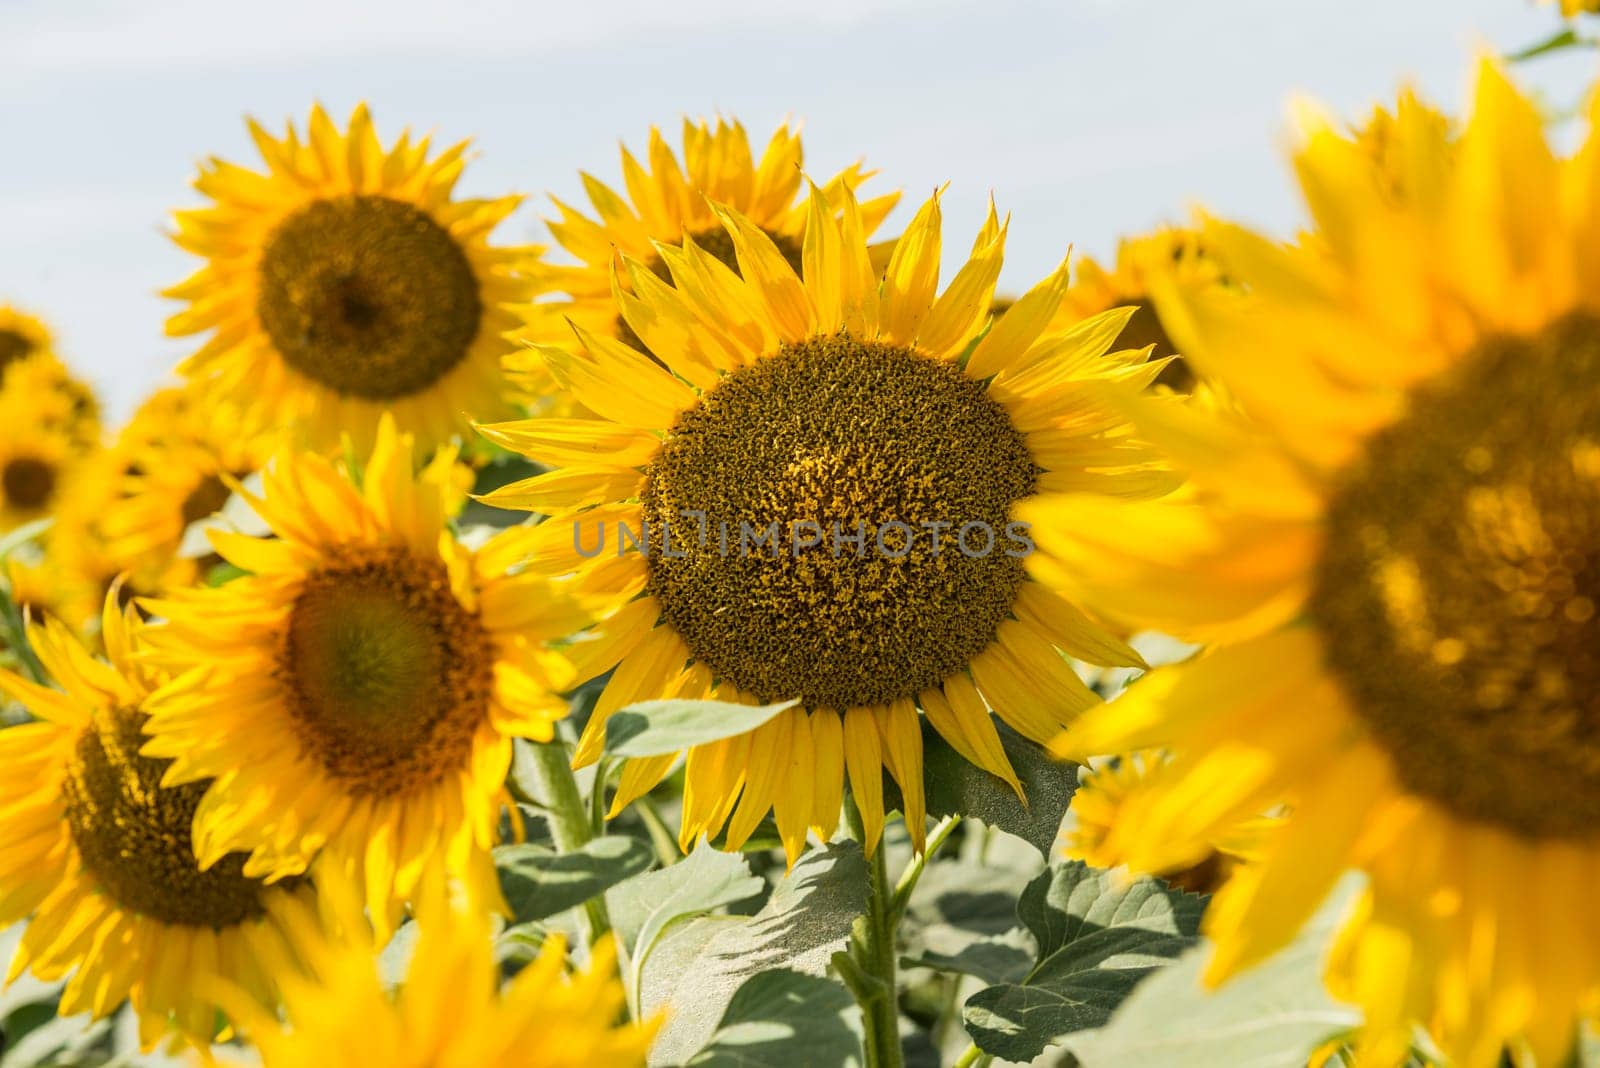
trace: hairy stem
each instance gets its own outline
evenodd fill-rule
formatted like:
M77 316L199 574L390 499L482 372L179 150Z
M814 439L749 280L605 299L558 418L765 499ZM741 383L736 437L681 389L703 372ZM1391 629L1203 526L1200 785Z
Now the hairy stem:
M540 802L544 804L557 852L567 853L579 850L593 839L594 833L589 811L571 767L568 746L558 738L548 743L532 743L528 747ZM603 896L598 895L585 903L590 946L610 930L609 918Z
M885 846L881 843L871 859L868 911L858 920L851 942L851 956L865 978L852 986L863 1014L866 1068L902 1068L904 1062L899 1033L895 946L897 919L894 889L888 878ZM859 841L865 840L861 817L852 799L846 798L846 819L852 835Z

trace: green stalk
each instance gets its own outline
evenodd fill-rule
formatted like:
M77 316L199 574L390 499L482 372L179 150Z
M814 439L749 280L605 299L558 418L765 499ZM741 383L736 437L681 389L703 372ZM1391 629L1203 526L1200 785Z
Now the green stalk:
M982 1068L990 1063L992 1058L981 1051L977 1045L973 1044L967 1050L954 1064L953 1068Z
M867 914L858 920L851 941L850 957L859 973L849 985L856 997L863 1016L867 1068L903 1068L903 1053L899 1039L895 944L898 915L895 907L894 888L889 880L884 846L881 841L870 862L870 882ZM846 798L845 814L851 834L859 843L866 840L860 814L852 799Z
M532 759L532 768L539 795L550 823L557 852L568 853L579 850L595 838L590 813L571 767L568 746L558 738L549 743L533 743L528 746ZM611 929L603 895L598 895L585 903L589 942L591 946Z
M661 816L658 806L647 794L635 803L637 813L644 824L658 858L663 867L670 866L681 859L677 841Z
M961 822L960 815L950 815L941 819L927 839L923 853L915 855L897 882L892 899L893 922L896 927L905 914L911 897L928 863L939 851L947 839Z

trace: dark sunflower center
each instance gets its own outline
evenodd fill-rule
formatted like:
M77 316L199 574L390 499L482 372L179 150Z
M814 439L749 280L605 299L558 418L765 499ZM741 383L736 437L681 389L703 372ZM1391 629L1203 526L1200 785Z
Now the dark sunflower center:
M9 329L0 329L0 371L13 362L32 353L35 347L32 341L20 333Z
M42 509L49 501L55 489L57 474L55 466L41 459L23 456L10 459L0 471L0 485L3 489L7 500L13 507L23 509Z
M738 274L740 273L735 246L731 237L723 227L718 226L689 234L698 246ZM791 236L777 232L764 230L785 260L798 275L802 273L802 244ZM649 351L622 316L618 314L617 321L618 338L641 351ZM647 264L650 270L665 282L673 283L669 267L659 256L652 255Z
M443 563L419 558L402 549L372 550L336 562L306 578L294 603L277 667L303 745L353 793L390 794L440 781L449 771L466 768L475 734L487 716L494 657L492 642L480 621L454 598Z
M1037 472L1025 443L1000 405L957 368L908 349L837 336L786 346L775 355L728 376L678 419L649 470L642 497L644 521L656 539L649 557L649 588L695 657L723 678L767 701L801 697L809 707L839 710L909 697L957 672L991 642L1024 574L1016 541L1007 540L1011 506L1033 491ZM700 520L681 511L703 512L706 537L700 538Z
M1161 359L1175 354L1176 350L1155 310L1147 300L1139 298L1119 298L1112 306L1134 306L1136 310L1112 346L1113 351L1141 349L1149 345L1155 345L1149 359ZM1195 380L1192 370L1184 359L1180 358L1168 364L1157 377L1155 384L1166 386L1178 392L1190 392L1194 388Z
M169 924L220 929L240 924L264 914L262 882L243 876L244 854L229 854L205 871L200 871L190 842L194 813L210 781L165 788L159 782L168 762L140 756L142 713L121 709L83 733L63 786L67 824L88 875L120 908Z
M223 507L231 497L232 492L219 475L211 474L203 477L186 496L181 507L181 515L182 525L186 528L193 523L213 515Z
M463 360L479 331L482 310L478 282L471 265L456 239L424 212L409 204L376 195L355 195L314 201L283 221L267 240L259 268L258 316L278 352L293 369L341 394L372 400L389 400L424 391Z
M1333 499L1312 609L1327 638L1329 660L1363 718L1393 757L1403 783L1461 816L1540 836L1592 835L1600 824L1600 380L1600 321L1574 317L1533 338L1487 342L1455 372L1415 398L1409 415L1371 441L1363 462L1348 472Z

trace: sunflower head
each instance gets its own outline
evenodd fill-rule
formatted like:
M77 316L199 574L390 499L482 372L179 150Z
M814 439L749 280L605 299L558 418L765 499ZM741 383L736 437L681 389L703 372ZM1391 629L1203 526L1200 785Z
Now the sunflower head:
M55 354L53 336L43 322L8 305L0 304L0 388L19 399L18 404L32 410L37 421L44 425L63 429L84 446L97 445L100 435L100 415L98 402L91 388L75 377Z
M35 354L53 351L53 338L45 323L8 304L0 303L0 373L4 373L13 363Z
M5 425L0 430L0 528L8 529L51 514L61 503L65 489L76 477L75 470L84 461L87 450L72 429L53 418L48 405L41 406L8 385L0 388L0 416Z
M173 782L216 778L200 807L194 832L205 864L236 850L252 854L245 871L276 878L301 872L319 855L366 881L372 913L386 923L434 864L493 896L492 847L513 736L548 740L564 706L552 693L571 684L570 669L548 644L582 625L584 617L538 576L512 572L518 557L494 541L475 552L458 542L446 523L458 494L453 452L442 449L420 474L412 465L413 443L385 417L371 455L358 472L286 446L264 472L262 497L246 496L274 534L267 539L210 531L217 553L249 574L214 589L178 590L148 606L167 623L149 632L155 658L182 676L150 703L148 755L174 757Z
M1155 384L1183 393L1191 392L1197 384L1192 370L1182 358L1176 358L1178 351L1151 299L1150 286L1154 275L1176 273L1191 285L1220 286L1225 283L1216 262L1208 256L1198 233L1188 229L1168 228L1120 242L1114 263L1109 269L1086 255L1077 264L1077 281L1069 290L1058 313L1062 327L1118 306L1134 309L1112 347L1117 350L1148 350L1151 359L1169 360Z
M179 556L186 529L219 511L232 495L235 482L255 472L268 460L275 438L250 426L234 407L205 396L193 389L164 389L148 398L121 432L113 448L119 459L119 476L110 503L98 520L98 530L117 569L128 573L135 589L148 592L193 583L216 558Z
M569 320L602 337L619 338L636 348L647 348L630 325L611 287L617 255L631 257L667 285L674 277L657 244L678 246L688 240L736 274L740 270L737 246L717 215L719 205L740 213L764 234L791 268L799 273L808 207L803 188L803 151L799 132L786 124L778 128L757 158L741 123L721 119L683 121L681 161L659 129L652 127L643 162L624 145L621 162L625 194L584 173L582 177L594 218L561 200L555 202L560 217L549 222L552 236L578 263L545 265L542 273L548 287L567 296L519 308L526 322L513 338L524 344L506 358L507 373L533 394L551 394L550 371L538 353L526 346L570 340ZM867 200L859 206L860 226L869 237L898 201L898 192ZM836 174L824 187L836 203L842 190L855 190L873 175L857 163Z
M93 659L66 628L52 618L30 627L29 641L59 690L36 684L8 672L0 674L0 690L24 704L39 719L0 732L0 753L9 768L0 811L16 842L0 864L0 923L30 918L12 965L12 978L28 969L43 980L67 979L59 1012L105 1016L127 1000L138 1015L142 1044L148 1049L169 1032L203 1049L216 1034L218 1001L201 991L214 980L232 982L257 1005L273 1003L276 979L295 968L284 920L289 915L309 918L306 888L270 887L243 874L240 854L202 869L191 846L191 828L205 785L164 786L168 763L141 755L145 702L165 678L135 654L140 617L112 591L105 603L101 634L110 663Z
M1485 61L1472 114L1455 135L1403 100L1382 151L1307 109L1295 162L1316 229L1293 247L1212 219L1202 238L1237 287L1213 293L1166 278L1156 286L1156 305L1188 358L1237 400L1238 410L1181 408L1126 396L1133 419L1191 475L1193 490L1179 502L1136 509L1122 545L1054 545L1049 530L1097 513L1065 498L1030 511L1056 571L1086 577L1169 631L1220 640L1211 654L1156 673L1069 730L1060 751L1076 757L1157 745L1175 754L1122 836L1149 867L1182 862L1232 818L1290 805L1257 863L1235 873L1207 920L1220 946L1210 974L1222 979L1280 947L1351 865L1371 876L1368 897L1346 928L1329 979L1368 1012L1361 1054L1380 1064L1403 1059L1415 1022L1427 1025L1452 1064L1495 1065L1508 1045L1538 1063L1562 1063L1600 992L1600 942L1548 902L1586 899L1600 855L1600 659L1600 264L1600 140L1592 107L1590 139L1569 158L1549 147L1537 107Z
M65 433L80 449L96 448L100 443L102 430L100 405L92 388L74 375L52 351L36 351L9 364L3 372L3 393L14 400L0 400L0 405L11 403L31 410L33 419L42 426Z
M1096 700L1058 650L1102 663L1141 664L1137 655L1022 570L1028 534L1013 523L1015 505L1039 491L1071 485L1135 497L1164 493L1173 483L1097 397L1096 382L1148 383L1164 366L1135 351L1104 355L1129 315L1116 310L1063 329L1051 328L1068 283L1065 265L996 321L988 314L1007 229L992 210L956 279L939 292L942 227L938 195L924 204L883 270L875 268L853 192L810 189L798 271L759 223L728 207L715 208L737 271L694 238L654 248L673 278L669 286L648 262L624 256L612 292L646 352L575 324L575 345L536 348L559 382L593 417L482 427L489 438L559 469L489 495L488 502L556 515L525 535L535 570L575 574L578 586L613 607L594 639L574 646L585 675L616 667L579 744L580 763L598 758L608 715L632 701L673 695L762 704L798 702L754 731L690 750L682 843L706 834L736 849L771 809L791 860L814 827L825 837L837 824L847 771L872 849L882 825L881 770L899 782L913 840L923 835L920 712L967 758L1021 791L989 712L1039 741ZM629 763L613 811L670 772L675 754Z
M1156 750L1125 754L1080 771L1080 782L1072 800L1070 829L1065 833L1065 855L1100 868L1114 868L1127 863L1126 838L1132 824L1135 829L1143 800L1153 792L1168 757ZM1262 816L1240 820L1207 843L1208 848L1183 867L1169 867L1161 873L1168 883L1193 893L1212 893L1220 887L1237 864L1258 854L1265 835L1270 832L1272 822Z
M266 167L259 173L217 160L206 165L194 186L213 204L176 214L177 244L206 260L205 267L166 294L190 305L167 323L174 336L211 331L211 339L180 368L269 427L303 419L306 437L316 446L335 447L342 432L368 443L384 410L431 444L459 430L462 411L505 411L505 391L498 367L504 333L515 323L507 305L528 300L535 293L528 274L539 249L489 245L489 233L517 207L521 198L457 199L452 192L464 166L465 142L436 153L427 138L415 142L407 132L385 150L364 106L357 108L343 134L317 106L304 136L291 125L282 139L249 124Z

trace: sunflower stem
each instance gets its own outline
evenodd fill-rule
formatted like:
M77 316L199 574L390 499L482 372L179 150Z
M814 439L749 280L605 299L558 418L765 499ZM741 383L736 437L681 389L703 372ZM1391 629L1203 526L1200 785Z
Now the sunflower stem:
M926 867L928 861L934 857L961 821L961 816L953 814L942 818L929 835L923 852L914 856L896 883L892 901L892 919L896 927L905 914L911 897Z
M867 913L858 920L852 935L850 954L865 980L850 984L863 1014L866 1068L903 1068L903 1054L899 1034L895 947L898 916L894 904L894 886L889 880L885 846L880 842L869 862L870 878ZM851 834L858 842L865 842L864 826L858 809L847 794L845 809L846 821Z
M647 794L637 801L636 810L644 825L659 859L663 867L670 866L678 861L681 856L677 842L661 815L658 806Z
M958 1060L954 1063L953 1068L980 1068L989 1064L992 1058L982 1052L976 1044L972 1044Z
M579 850L593 840L594 834L589 811L572 769L570 753L565 742L558 738L548 743L533 743L529 745L534 776L551 828L553 841L559 853L568 853ZM610 930L609 917L603 895L596 895L584 904L588 924L588 940L591 947Z

